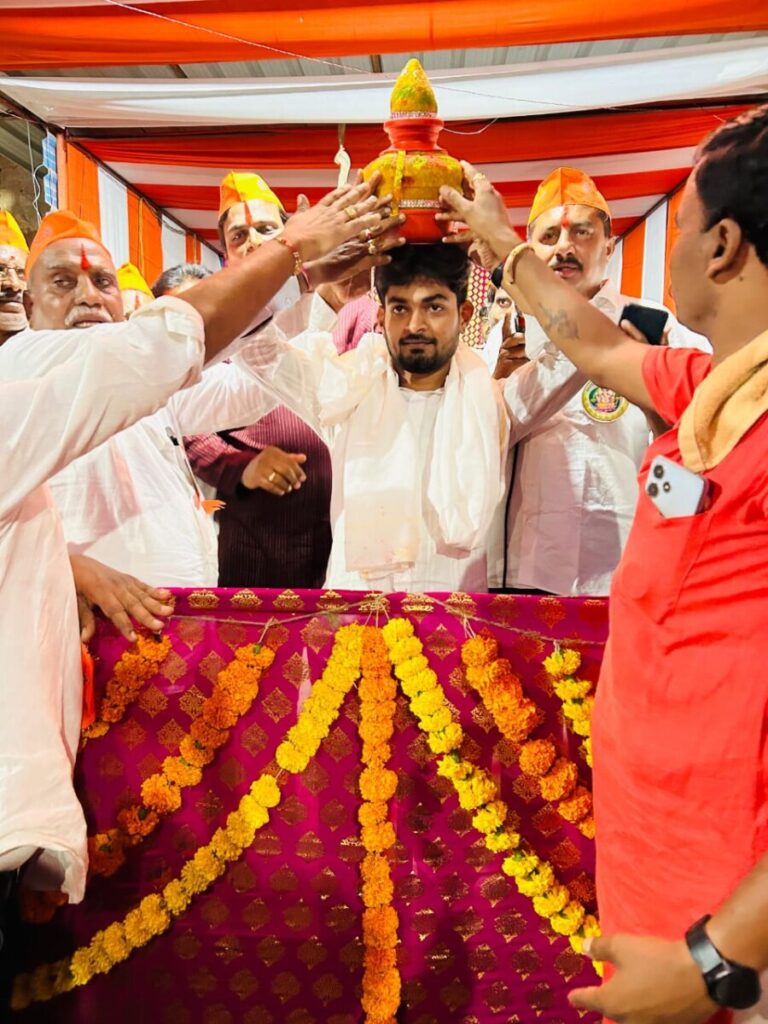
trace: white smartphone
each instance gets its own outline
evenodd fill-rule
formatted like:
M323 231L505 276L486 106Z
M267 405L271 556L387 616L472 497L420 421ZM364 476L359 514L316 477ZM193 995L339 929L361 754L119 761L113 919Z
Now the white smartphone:
M702 512L707 506L709 483L705 478L663 456L656 456L651 463L645 485L645 491L664 518L672 518L690 516Z

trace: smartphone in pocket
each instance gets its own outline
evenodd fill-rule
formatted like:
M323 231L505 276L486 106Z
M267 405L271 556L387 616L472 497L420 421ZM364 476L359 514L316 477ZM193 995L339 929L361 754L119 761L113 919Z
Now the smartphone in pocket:
M708 507L709 481L701 476L663 456L656 456L651 463L645 484L645 492L664 518L677 518L690 516L700 513Z
M622 311L619 321L627 320L640 330L651 345L658 345L662 343L664 331L669 315L668 311L633 303L626 305Z

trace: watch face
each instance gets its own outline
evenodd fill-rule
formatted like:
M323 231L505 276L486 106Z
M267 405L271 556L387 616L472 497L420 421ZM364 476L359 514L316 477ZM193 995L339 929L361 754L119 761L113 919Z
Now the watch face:
M737 968L731 970L716 982L716 1000L720 1006L735 1009L746 1009L755 1005L760 1000L761 990L757 974L751 970L741 970Z

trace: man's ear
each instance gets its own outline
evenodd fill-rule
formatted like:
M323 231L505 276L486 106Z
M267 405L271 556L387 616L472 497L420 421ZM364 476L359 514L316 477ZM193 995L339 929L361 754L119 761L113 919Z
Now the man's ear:
M383 305L377 305L377 323L383 328L384 322L385 311Z
M743 242L744 236L741 227L736 221L726 217L713 226L708 234L711 240L709 243L712 249L706 273L710 279L715 279L723 275L732 276L740 271L745 257Z
M607 242L606 248L608 259L612 256L615 250L617 240L616 236L611 236Z
M459 308L460 318L462 326L466 326L471 319L474 312L474 304L468 299L463 302Z

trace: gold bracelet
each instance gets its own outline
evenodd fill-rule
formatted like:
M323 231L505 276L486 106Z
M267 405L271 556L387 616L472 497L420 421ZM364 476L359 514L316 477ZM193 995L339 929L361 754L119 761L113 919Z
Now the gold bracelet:
M282 245L291 253L294 263L293 275L298 277L304 274L304 269L303 260L300 252L296 246L295 246L282 235L278 235L272 239Z
M518 261L525 251L533 251L533 247L527 242L522 242L513 248L508 256L504 266L504 278L511 284L515 284L515 270Z

